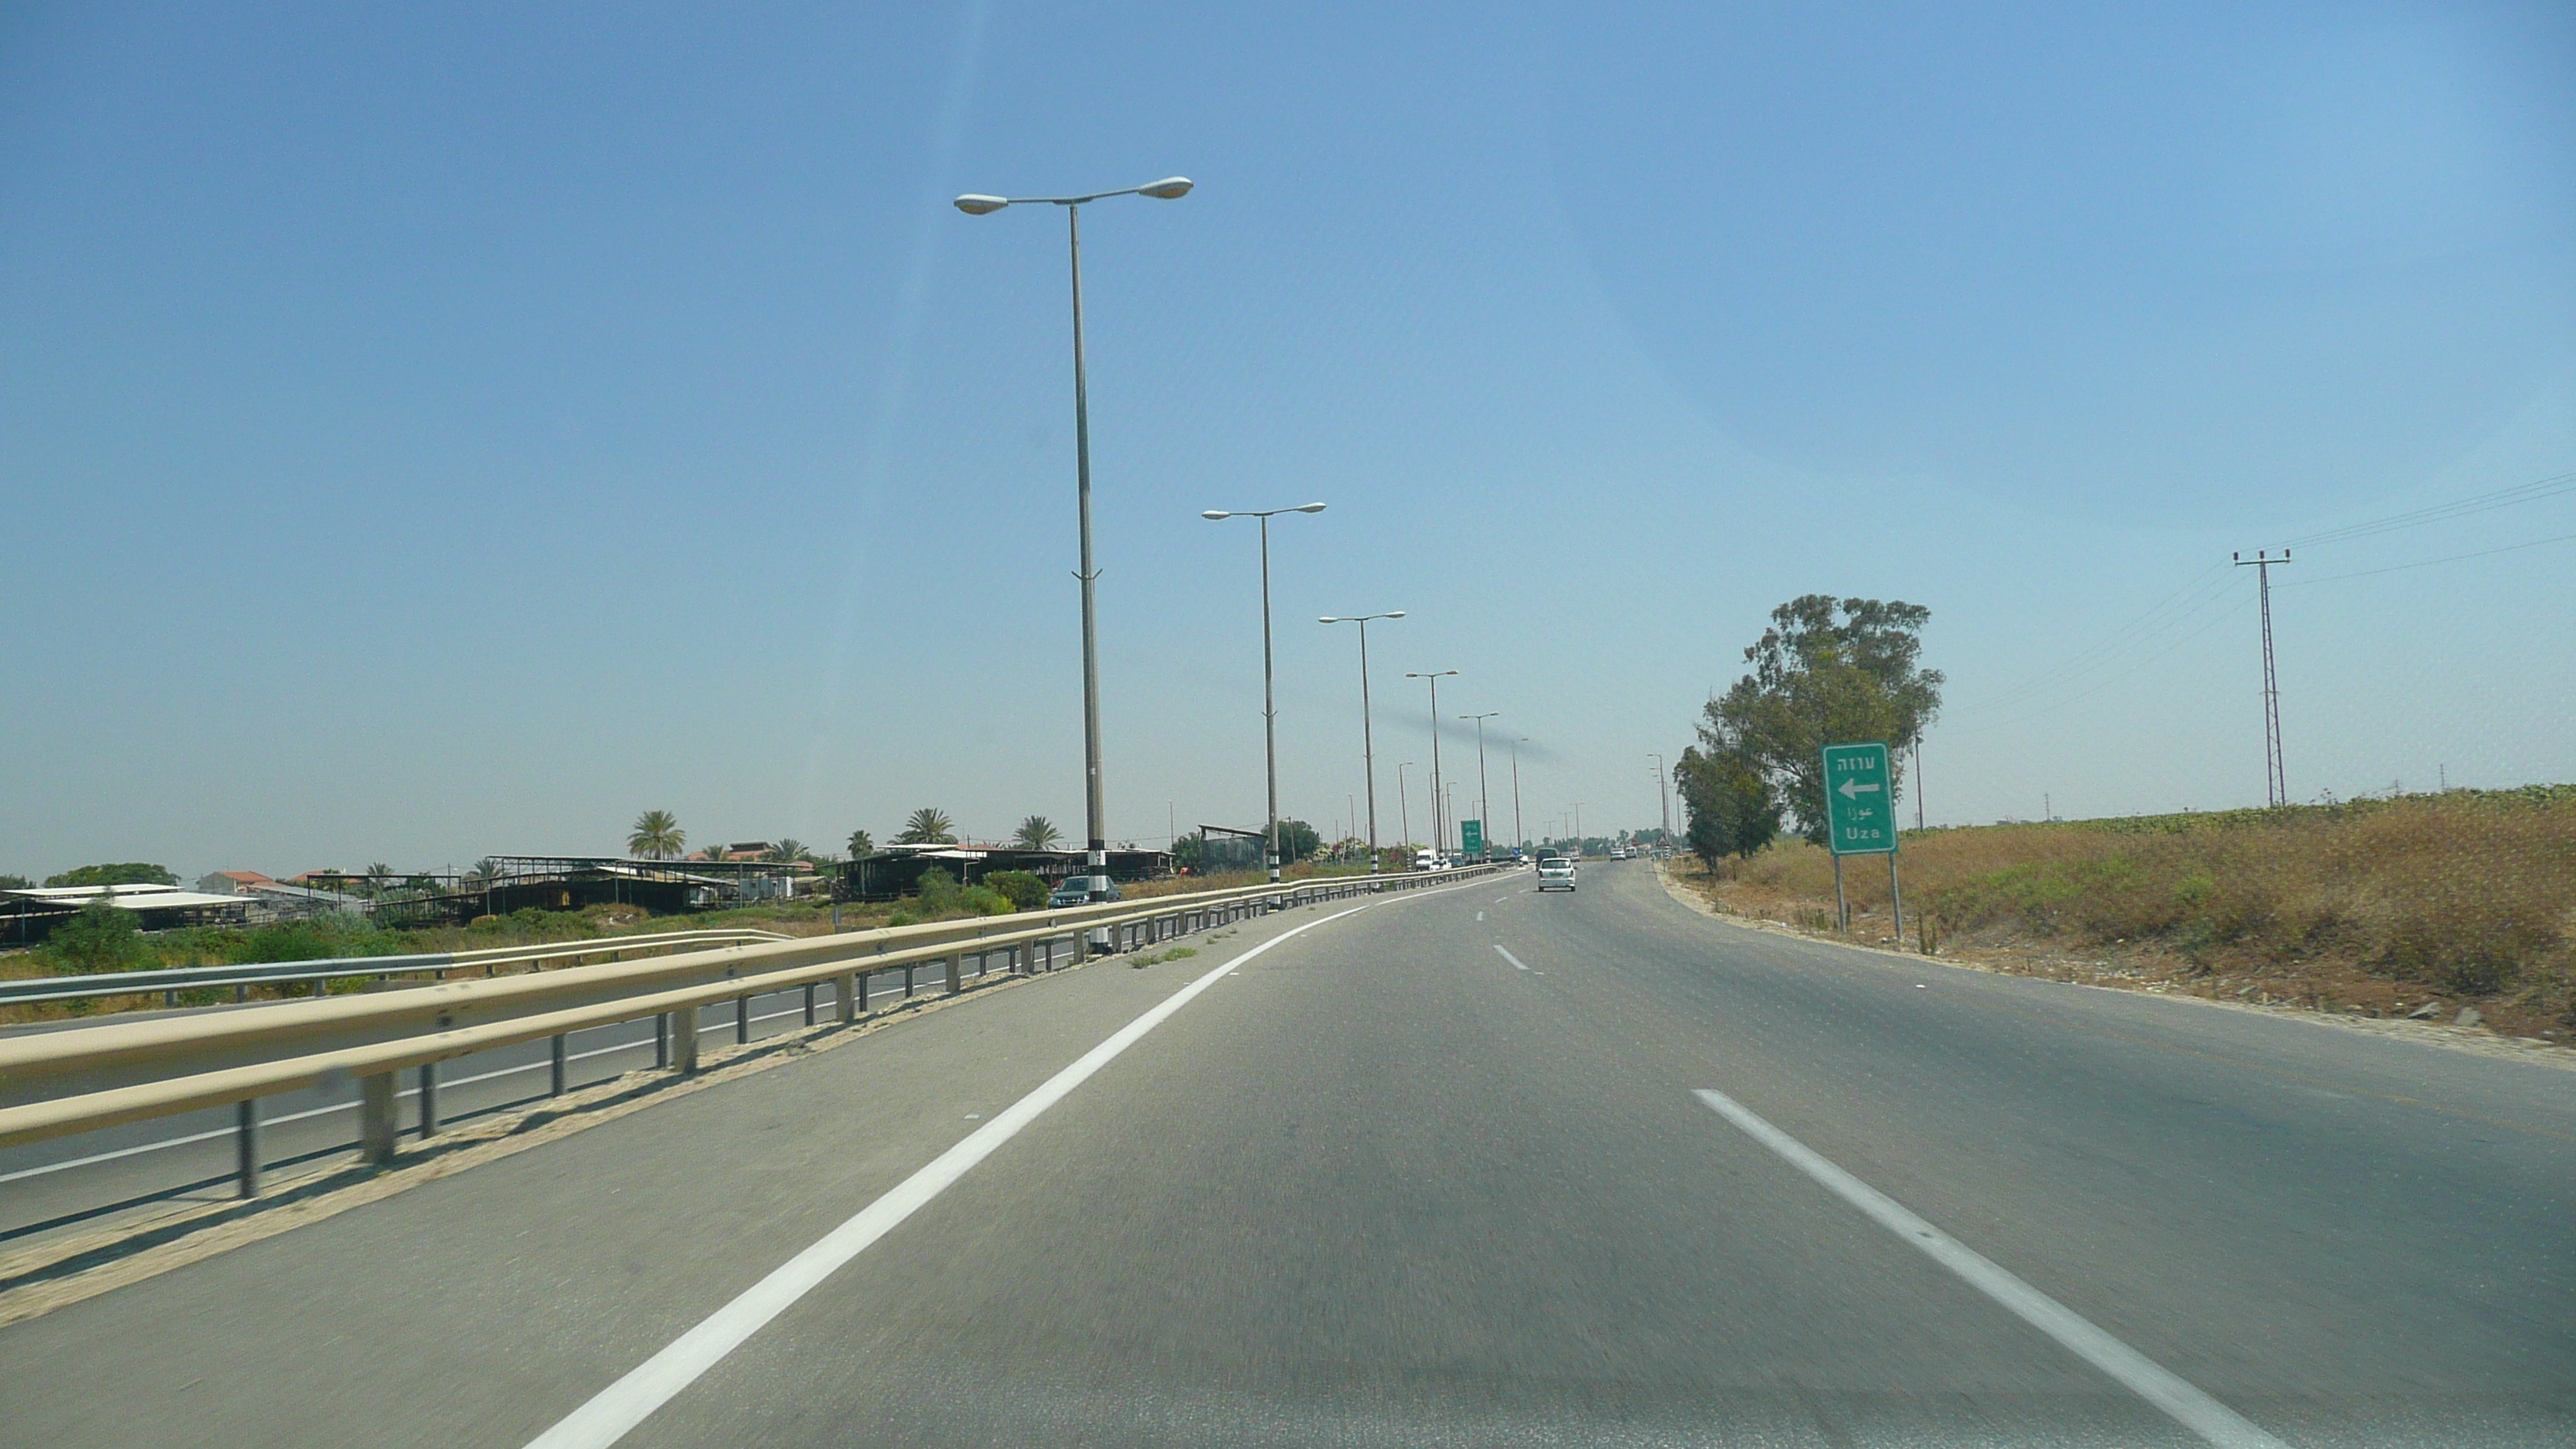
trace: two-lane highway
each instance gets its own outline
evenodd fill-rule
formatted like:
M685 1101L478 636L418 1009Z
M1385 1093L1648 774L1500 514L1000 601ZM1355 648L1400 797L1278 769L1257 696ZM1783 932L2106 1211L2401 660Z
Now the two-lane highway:
M2575 1113L2565 1072L2186 1003L1969 972L1718 925L1667 900L1644 863L1587 866L1577 894L1533 895L1526 874L1368 906L1293 911L1144 972L1106 964L1015 987L0 1331L0 1444L691 1444L2564 1444L2576 1439Z

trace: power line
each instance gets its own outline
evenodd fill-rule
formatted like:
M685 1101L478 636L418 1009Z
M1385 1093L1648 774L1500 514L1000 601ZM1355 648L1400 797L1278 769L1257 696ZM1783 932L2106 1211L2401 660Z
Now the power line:
M2316 584L2410 570L2576 540L2576 533L2411 563L2283 583L2282 588Z
M2570 472L2482 495L2287 540L2284 549L2348 540L2471 515L2576 491L2576 472Z
M1951 718L1988 712L2023 702L2110 663L2132 650L2146 647L2174 629L2187 625L2213 604L2225 600L2232 592L2228 565L2218 564L2210 567L2174 593L2090 647L1993 696L1949 711Z

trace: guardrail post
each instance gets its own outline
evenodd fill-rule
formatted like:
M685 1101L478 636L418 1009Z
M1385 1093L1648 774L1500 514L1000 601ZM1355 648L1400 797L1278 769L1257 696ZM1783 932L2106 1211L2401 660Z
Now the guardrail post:
M804 1026L810 1027L816 1024L817 992L817 983L807 982L803 988L802 1022Z
M963 970L964 952L957 952L949 955L945 960L946 994L954 995L963 991Z
M668 1014L671 1068L684 1075L697 1071L699 1060L698 1008L690 1005Z
M421 1136L425 1139L436 1134L439 1126L439 1111L437 1103L438 1080L436 1062L422 1063L418 1070L418 1117Z
M860 1009L860 992L863 979L858 973L848 972L835 979L836 1012L839 1023L846 1026L854 1024Z
M746 995L735 998L735 1032L737 1044L747 1044L750 1039L750 997Z
M655 1069L666 1070L670 1065L670 1034L671 1018L669 1014L659 1014L654 1018L655 1028Z
M256 1198L261 1190L262 1134L256 1099L245 1099L237 1103L237 1194L244 1199Z
M550 1096L561 1096L567 1091L568 1039L565 1034L558 1034L550 1038Z
M360 1080L361 1152L367 1162L380 1165L391 1162L395 1154L398 1128L396 1114L396 1079L392 1071L365 1076Z
M903 977L904 983L903 996L907 1001L913 997L915 989L915 964L907 963L903 968Z

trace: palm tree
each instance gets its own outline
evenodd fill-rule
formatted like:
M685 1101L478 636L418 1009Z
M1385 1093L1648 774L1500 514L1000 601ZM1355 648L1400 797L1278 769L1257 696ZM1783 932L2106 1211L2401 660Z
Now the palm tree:
M870 832L862 828L853 830L848 837L847 845L849 857L854 860L862 858L874 852L874 843Z
M627 844L631 855L656 860L671 859L684 851L686 836L672 812L656 809L642 813L635 822Z
M1030 850L1049 850L1062 838L1059 830L1043 815L1031 815L1023 820L1014 837L1015 844Z
M372 896L382 896L393 874L388 863L378 862L370 865L366 873L368 884L368 894Z
M907 820L905 830L897 838L897 843L912 844L954 844L956 839L952 832L953 822L945 813L934 808L924 807L913 812Z
M767 863L790 864L813 859L810 850L800 842L792 838L781 838L764 857Z
M466 874L465 880L468 885L476 887L487 887L500 876L501 871L497 862L487 857L475 863Z

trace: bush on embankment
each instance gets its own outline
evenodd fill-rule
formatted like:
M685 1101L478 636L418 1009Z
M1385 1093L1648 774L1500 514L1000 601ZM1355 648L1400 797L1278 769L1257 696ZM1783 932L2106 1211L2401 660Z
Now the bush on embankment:
M1907 910L1955 945L2120 950L2154 968L2149 974L2184 984L2226 982L2237 991L2374 1014L2475 1002L2488 1022L2509 1031L2576 1029L2576 785L2493 792L2457 791L2319 806L1907 832L1901 844ZM1831 919L1832 861L1821 849L1794 840L1722 865L1710 893L1726 908L1812 925ZM1857 903L1884 925L1888 886L1878 861L1846 860L1846 884Z

